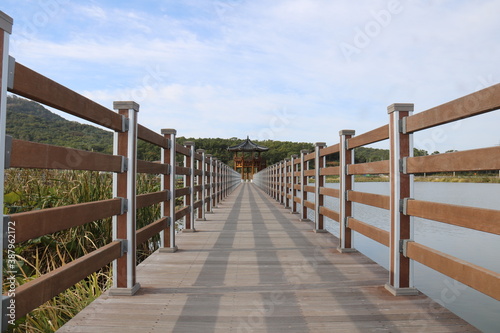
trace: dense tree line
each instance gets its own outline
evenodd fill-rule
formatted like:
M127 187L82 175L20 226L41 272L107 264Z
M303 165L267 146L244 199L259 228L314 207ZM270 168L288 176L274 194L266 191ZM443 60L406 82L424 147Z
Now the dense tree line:
M69 121L49 111L39 104L29 100L15 96L9 96L7 100L7 133L17 139L69 147L90 151L106 153L112 153L112 133L95 126L82 124L74 121ZM243 141L243 138L186 138L181 136L176 139L181 145L186 141L194 141L196 149L203 149L208 153L213 155L227 164L231 164L233 153L227 150L228 147L236 145ZM255 143L269 148L269 151L262 153L262 157L266 159L269 165L273 164L300 152L304 149L314 151L313 143L268 140L260 141L256 139ZM380 149L361 147L355 149L355 157L356 163L370 162L389 159L389 153L388 149ZM138 158L143 160L156 161L160 159L160 149L148 143L138 140ZM414 149L415 156L428 155L427 151ZM338 162L338 153L328 157L328 162Z

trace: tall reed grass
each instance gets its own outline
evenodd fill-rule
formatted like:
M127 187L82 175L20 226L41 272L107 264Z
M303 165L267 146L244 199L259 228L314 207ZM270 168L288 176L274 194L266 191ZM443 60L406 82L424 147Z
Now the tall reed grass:
M19 169L8 169L5 176L5 196L4 215L40 209L108 199L112 198L112 174L95 172ZM111 217L24 242L16 246L16 250L18 268L16 278L17 284L21 285L53 270L64 264L95 250L111 241L112 229ZM9 328L9 332L54 332L111 286L112 268L108 265L41 306L24 317L16 321L16 325ZM160 204L137 210L137 230L160 217ZM139 174L137 184L138 194L158 191L160 187L159 176ZM138 246L138 262L143 260L159 247L159 235ZM3 270L7 270L4 263Z

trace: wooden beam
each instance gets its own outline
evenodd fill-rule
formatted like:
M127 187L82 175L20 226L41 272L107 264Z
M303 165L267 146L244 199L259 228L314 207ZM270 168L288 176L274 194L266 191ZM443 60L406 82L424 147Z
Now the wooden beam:
M389 125L385 125L365 133L352 137L347 140L347 145L348 149L352 149L358 147L373 143L388 139L389 137Z
M118 198L106 200L58 207L19 213L10 215L10 220L16 223L16 243L18 243L48 234L78 226L94 221L121 214L121 200Z
M433 202L417 200L408 200L406 212L409 215L440 222L476 230L490 233L500 235L500 210L478 208L455 205Z
M348 200L350 201L359 203L371 206L389 210L390 206L390 197L387 195L381 195L370 193L354 191L348 191Z
M137 194L136 201L136 207L137 209L146 207L163 202L168 201L168 192L166 191L159 191L157 192L149 193L138 195Z
M479 171L500 170L500 146L493 147L456 152L425 156L413 157L407 159L406 164L406 173L413 173L437 172L456 171Z
M165 175L169 173L169 165L167 164L163 164L159 163L140 160L137 160L137 172L139 173L152 174L161 174Z
M112 111L60 84L16 62L14 73L14 83L13 88L8 91L30 99L65 112L78 117L116 131L122 131L123 121L120 115Z
M385 161L369 162L368 163L352 164L348 165L348 174L351 175L375 174L389 174L389 160L383 160Z
M333 167L326 167L321 169L320 171L320 175L339 175L340 173L340 168L339 166L335 166Z
M329 188L324 187L320 189L320 193L324 195L332 197L339 198L340 194L340 193L339 189Z
M167 219L168 218L164 217L136 231L136 241L137 245L141 244L145 242L163 230L167 228Z
M433 127L439 125L470 117L495 110L500 108L500 84L496 84L492 86L441 105L408 117L406 120L406 133L410 133Z
M334 145L327 147L323 148L321 151L320 155L321 157L330 155L336 153L338 153L340 150L340 145L338 144L334 144Z
M86 151L70 148L30 142L21 140L13 140L11 156L11 167L24 168L53 169L98 171L113 172L122 173L122 157L106 154Z
M185 156L189 156L191 150L176 142L176 152L181 154Z
M24 284L16 288L15 302L16 306L15 314L17 319L22 317L31 311L88 276L121 256L121 242L115 241L48 273Z
M335 221L339 222L340 218L339 217L339 213L326 207L322 206L320 208L320 214L321 214Z
M169 145L169 141L163 136L157 133L142 125L138 124L138 133L137 131L138 139L142 140L150 143L162 148L167 149L168 149Z
M348 220L348 224L351 229L385 246L389 247L390 243L390 234L389 232L374 226L353 218L349 216Z
M443 274L469 286L499 301L500 301L500 274L452 256L430 248L415 242L407 242L406 255L410 258Z

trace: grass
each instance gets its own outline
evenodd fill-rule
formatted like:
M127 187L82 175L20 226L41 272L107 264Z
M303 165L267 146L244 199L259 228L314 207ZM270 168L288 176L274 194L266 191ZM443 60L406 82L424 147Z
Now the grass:
M18 169L8 169L5 175L5 196L4 215L34 210L108 199L112 198L112 174L95 172ZM112 229L111 218L90 222L85 225L44 236L18 244L15 249L17 262L16 279L17 285L21 285L107 244L111 241ZM10 325L9 332L54 332L111 286L111 268L109 264L39 307L24 317L17 320L15 325ZM137 181L138 194L159 191L160 182L158 176L139 174ZM160 217L160 204L140 209L137 213L137 230ZM145 243L139 245L137 250L138 264L159 247L159 234ZM7 290L7 281L4 281L4 290ZM4 272L8 270L4 264Z

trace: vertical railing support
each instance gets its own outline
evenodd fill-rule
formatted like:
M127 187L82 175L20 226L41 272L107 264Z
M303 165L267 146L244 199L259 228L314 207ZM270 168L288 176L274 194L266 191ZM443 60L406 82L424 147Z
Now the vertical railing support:
M411 224L412 220L410 216L404 214L401 203L406 198L411 198L413 195L413 180L411 175L405 174L401 167L402 162L405 158L413 156L413 151L412 134L407 134L403 125L403 118L410 116L414 109L414 105L399 103L388 106L388 111L390 119L389 126L390 152L390 185L391 189L390 202L391 225L390 234L390 257L389 282L384 286L394 295L415 295L419 293L413 286L411 264L410 259L403 255L403 249L405 241L410 240L412 236L411 231Z
M301 211L300 220L303 221L310 221L307 216L307 207L305 206L305 202L307 199L307 193L305 190L305 186L307 186L307 179L309 179L305 175L306 168L305 155L309 153L309 151L307 150L302 150L300 151L301 157L300 169L301 176L300 174L301 180Z
M213 169L213 157L211 154L207 154L206 157L208 161L207 164L208 177L207 181L208 185L207 194L207 204L206 209L207 207L207 213L212 213L213 201L213 188L214 184Z
M195 232L194 219L194 187L195 167L194 169L195 157L194 155L195 151L195 146L194 142L186 141L184 144L190 151L188 156L185 156L185 167L189 168L189 175L186 176L186 182L185 187L189 187L189 193L186 197L186 206L189 206L188 212L185 217L185 227L182 232Z
M8 149L6 146L6 115L7 93L9 78L9 50L10 34L12 33L13 19L1 11L0 12L0 171L0 207L4 208L4 169L7 168L5 156ZM9 303L10 303L8 296L2 296L1 305L1 309L0 332L6 331L8 327L10 318L7 315ZM3 236L9 231L5 229L6 225L3 222L5 218L3 216L1 226L2 236L0 242L1 249L6 249L8 244L4 244L4 240L8 238ZM0 262L3 262L3 251L0 251ZM0 279L3 284L3 269L0 273Z
M219 167L218 160L215 156L213 159L213 171L214 169L213 176L214 181L213 186L213 203L212 207L217 209L218 205L218 202L219 194L218 194L220 182L219 184Z
M295 200L297 196L297 191L295 187L297 183L295 174L297 170L297 168L295 160L297 159L298 155L294 154L295 155L291 155L291 213L296 215L297 211L297 204Z
M290 186L291 182L290 177L291 170L290 172L290 159L286 158L284 161L284 193L285 191L284 198L284 202L285 208L290 208L290 199L291 195Z
M169 140L169 149L163 149L162 156L162 163L168 163L170 171L168 175L163 175L163 189L169 189L169 200L162 205L162 216L167 217L167 228L163 230L163 244L159 252L172 253L177 251L177 247L175 243L175 231L176 220L175 216L176 202L176 129L162 129L161 132L167 140Z
M348 165L352 164L354 160L353 151L347 146L347 140L355 134L355 130L342 130L339 132L340 138L340 168L339 213L339 224L340 228L339 232L340 236L338 251L343 253L348 252L353 252L357 251L352 246L352 232L348 225L348 219L352 214L352 202L348 200L348 191L352 190L353 186L353 176L348 174Z
M320 191L324 186L324 177L321 173L321 169L325 167L324 164L324 159L321 155L321 149L327 146L325 142L317 142L315 146L315 230L313 230L317 233L323 233L327 231L324 228L324 216L320 213L321 208L324 204L324 197Z
M198 220L202 221L206 220L205 216L206 206L206 160L205 150L203 149L197 149L197 153L201 154L202 156L201 161L199 161L199 162L201 166L201 175L198 176L198 185L201 185L201 194L200 199L202 203L199 209L198 210Z
M128 120L128 126L124 126L123 132L115 132L114 141L114 153L125 157L126 161L126 170L119 174L114 174L113 189L114 196L123 198L127 207L121 215L113 217L113 238L116 239L126 240L127 248L123 256L113 262L113 287L110 291L110 295L133 295L140 289L140 284L136 282L136 186L137 164L137 114L139 110L139 104L129 101L119 101L113 103L113 106L124 119L124 125Z

